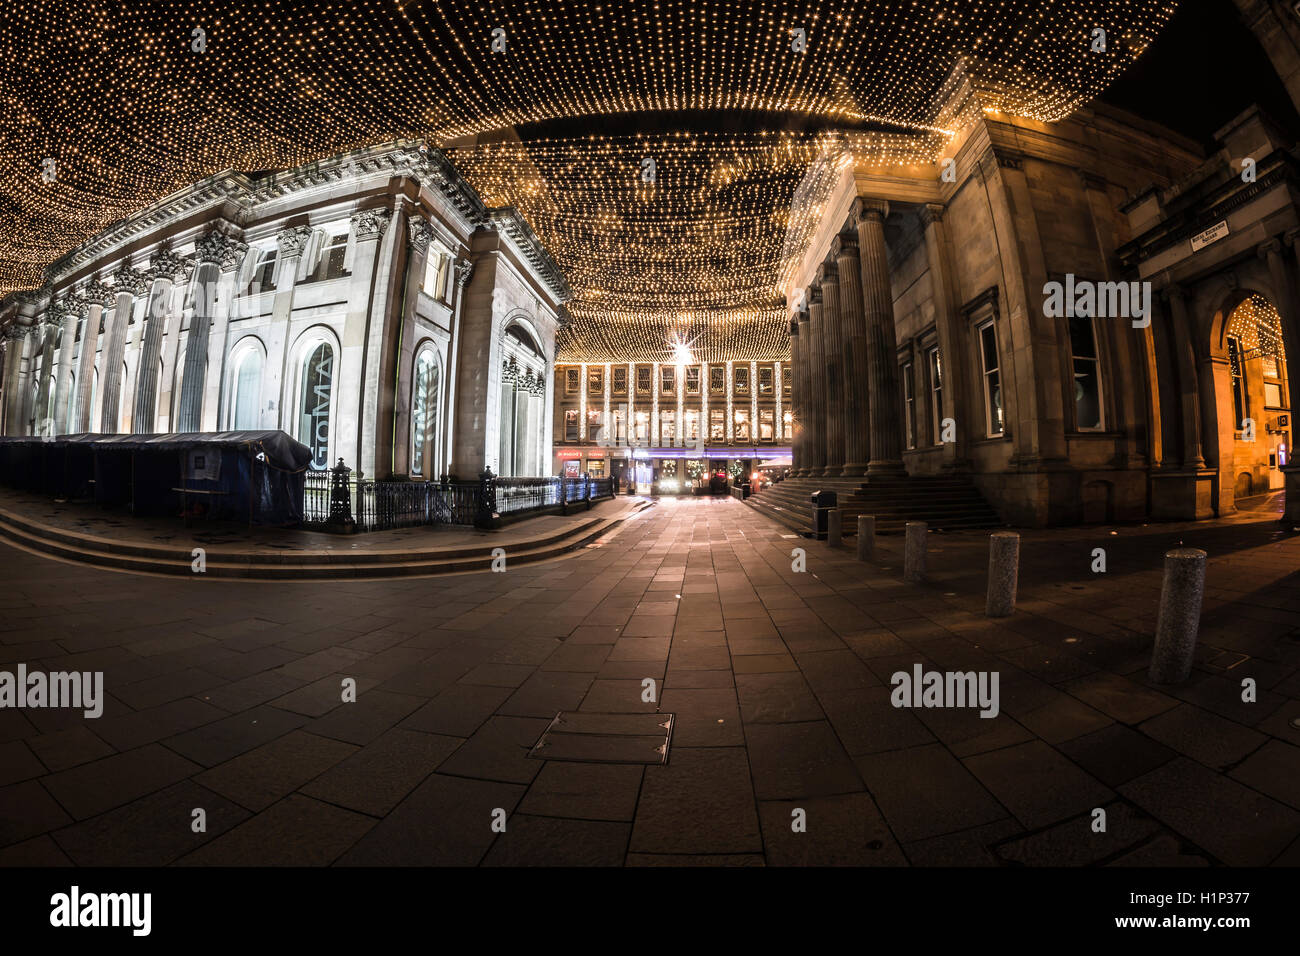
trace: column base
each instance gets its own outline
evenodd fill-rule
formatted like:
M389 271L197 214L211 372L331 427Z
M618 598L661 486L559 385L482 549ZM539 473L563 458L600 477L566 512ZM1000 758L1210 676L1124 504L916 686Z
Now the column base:
M852 462L844 465L842 473L842 477L854 477L865 476L868 472L869 464L866 462Z
M901 460L872 460L867 466L867 476L879 476L888 477L895 476L906 476L907 472Z
M1217 481L1217 471L1195 471L1157 472L1151 474L1151 517L1155 520L1201 520L1215 517L1214 496L1214 487ZM1300 480L1297 480L1297 492L1300 493Z
M843 465L839 464L835 464L833 465L828 465L823 469L822 476L825 477L839 477L843 475Z

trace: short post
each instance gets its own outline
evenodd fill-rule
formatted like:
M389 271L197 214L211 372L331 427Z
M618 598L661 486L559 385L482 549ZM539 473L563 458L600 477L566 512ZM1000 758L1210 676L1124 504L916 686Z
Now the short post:
M350 488L350 478L351 470L344 464L344 460L340 457L336 466L330 470L330 499L328 524L334 526L347 533L354 531L355 523L352 511Z
M904 579L910 583L922 583L926 577L926 546L927 524L923 522L907 522L905 528L905 548Z
M875 515L859 515L857 521L857 558L861 561L869 560L874 550L875 542Z
M496 488L496 477L489 466L479 477L480 481L478 499L475 520L475 526L481 528L495 528L500 527L501 521L497 511Z
M827 541L828 545L832 547L840 547L842 538L842 511L838 508L833 508L828 510Z
M1015 610L1018 582L1019 534L1011 531L999 531L990 534L986 608L986 616L994 618L1010 616Z
M1154 646L1149 676L1153 682L1165 684L1179 683L1187 679L1191 672L1202 607L1207 553L1203 550L1191 548L1177 548L1166 552L1162 588Z

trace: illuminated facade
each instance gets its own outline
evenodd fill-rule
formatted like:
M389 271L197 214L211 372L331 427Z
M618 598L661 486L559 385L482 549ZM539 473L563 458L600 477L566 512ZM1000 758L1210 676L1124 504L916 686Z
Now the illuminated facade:
M501 474L537 475L548 471L550 383L558 307L568 294L564 281L531 232L511 209L488 209L439 152L411 142L358 151L283 173L222 173L161 201L84 243L48 268L41 288L4 299L3 433L9 435L282 429L313 449L313 468L327 468L339 458L370 476L475 477L486 466Z

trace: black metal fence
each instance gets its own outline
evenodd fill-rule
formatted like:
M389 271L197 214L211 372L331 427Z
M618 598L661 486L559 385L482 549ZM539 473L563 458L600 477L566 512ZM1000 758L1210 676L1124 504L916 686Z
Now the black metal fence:
M488 473L476 481L383 481L359 477L341 464L330 471L309 471L306 476L303 507L304 526L341 531L378 531L425 525L470 526L492 526L503 516L518 516L548 508L567 510L572 506L589 507L590 502L614 497L613 482L611 478L501 478Z

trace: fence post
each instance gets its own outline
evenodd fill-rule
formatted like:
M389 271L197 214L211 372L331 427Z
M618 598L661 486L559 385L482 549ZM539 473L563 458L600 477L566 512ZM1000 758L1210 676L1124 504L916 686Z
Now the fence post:
M481 528L498 528L501 523L497 510L495 481L496 477L488 466L480 476L479 497L475 525Z
M926 522L905 522L905 546L904 579L910 583L921 583L926 579L927 526Z
M1181 683L1190 676L1194 659L1203 599L1207 554L1204 550L1183 547L1170 550L1165 554L1164 571L1153 652L1148 675L1153 682L1163 684Z
M330 500L328 524L337 527L346 533L352 533L355 529L349 485L351 470L344 464L344 460L340 457L336 466L330 470Z
M986 596L986 616L993 618L1007 617L1015 611L1018 582L1019 534L1011 531L997 531L989 536L989 557Z
M564 516L568 514L567 497L567 480L562 474L559 479L559 503L561 507L561 512Z

